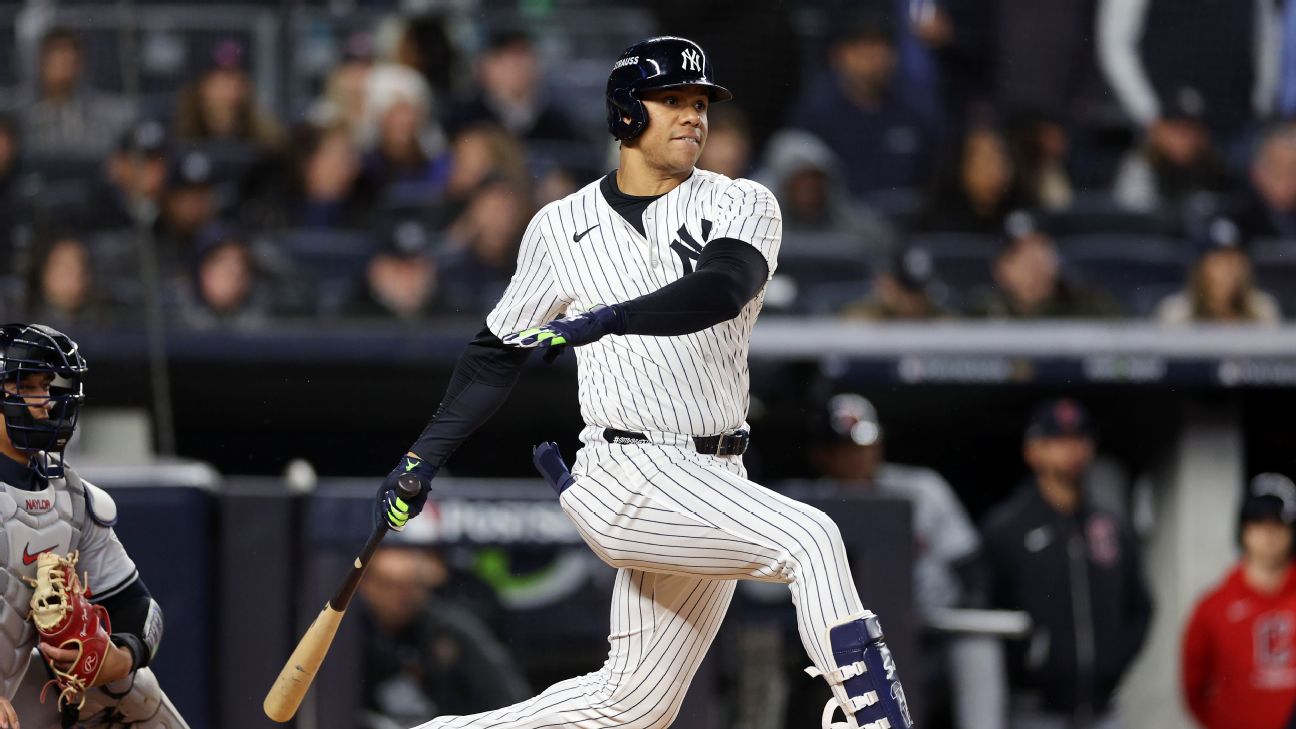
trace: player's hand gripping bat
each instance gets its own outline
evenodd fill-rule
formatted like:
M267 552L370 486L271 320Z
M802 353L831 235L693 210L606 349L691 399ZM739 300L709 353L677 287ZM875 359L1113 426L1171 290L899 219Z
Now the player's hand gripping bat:
M354 562L353 568L300 640L270 689L263 703L263 710L270 719L279 722L286 722L294 716L330 647L342 618L372 556L389 529L384 521L379 520ZM408 501L416 497L420 489L419 479L412 475L404 475L397 481L400 497Z

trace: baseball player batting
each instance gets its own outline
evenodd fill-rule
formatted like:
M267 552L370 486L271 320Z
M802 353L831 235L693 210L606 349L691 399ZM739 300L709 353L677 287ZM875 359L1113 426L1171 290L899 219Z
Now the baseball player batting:
M708 105L733 98L715 79L704 49L681 37L655 37L629 47L612 66L606 93L609 131L621 142L619 169L537 212L523 237L515 276L461 359L435 416L379 490L375 515L399 530L422 509L432 478L458 444L487 419L507 396L532 349L545 349L546 360L571 347L578 363L583 446L570 473L551 443L537 447L535 462L560 495L561 505L591 548L618 571L612 603L609 658L599 671L553 685L534 699L479 715L438 717L421 729L660 728L668 727L727 610L738 578L788 584L814 675L824 676L832 690L823 725L853 729L908 729L912 725L901 685L876 616L861 608L838 527L824 513L746 480L742 457L748 445L748 342L781 246L781 213L772 193L754 182L694 168L707 137ZM423 491L411 504L399 498L395 480L405 472L419 475ZM847 720L831 724L838 707Z

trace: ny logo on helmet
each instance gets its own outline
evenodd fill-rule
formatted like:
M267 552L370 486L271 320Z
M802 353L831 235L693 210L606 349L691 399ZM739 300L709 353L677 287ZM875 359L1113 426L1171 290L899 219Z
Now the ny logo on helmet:
M684 49L681 53L683 61L682 70L690 70L698 72L702 72L701 61L701 55L696 49Z

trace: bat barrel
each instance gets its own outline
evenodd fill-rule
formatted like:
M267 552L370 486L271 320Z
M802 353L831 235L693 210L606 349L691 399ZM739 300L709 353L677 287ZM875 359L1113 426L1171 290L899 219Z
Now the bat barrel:
M294 716L329 650L344 613L327 604L306 632L279 674L263 702L263 710L268 717L277 722L286 722Z

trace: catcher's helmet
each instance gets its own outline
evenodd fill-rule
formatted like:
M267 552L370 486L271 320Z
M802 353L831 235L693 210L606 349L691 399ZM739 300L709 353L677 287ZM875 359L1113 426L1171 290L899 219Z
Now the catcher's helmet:
M625 140L633 138L642 132L648 121L648 113L638 95L644 90L693 86L707 87L712 102L731 100L734 96L729 90L715 83L713 71L709 58L698 44L680 37L661 36L643 40L627 48L615 63L609 76L606 89L606 101L609 132L618 139ZM622 117L630 117L628 123Z
M82 377L88 369L76 343L65 334L47 326L36 324L8 324L0 327L0 380L4 385L2 405L7 435L16 448L26 451L62 452L75 431L80 406L84 399ZM36 402L8 389L9 383L20 384L26 375L48 373L53 376L48 395ZM48 418L40 419L33 416L30 407L48 404Z

